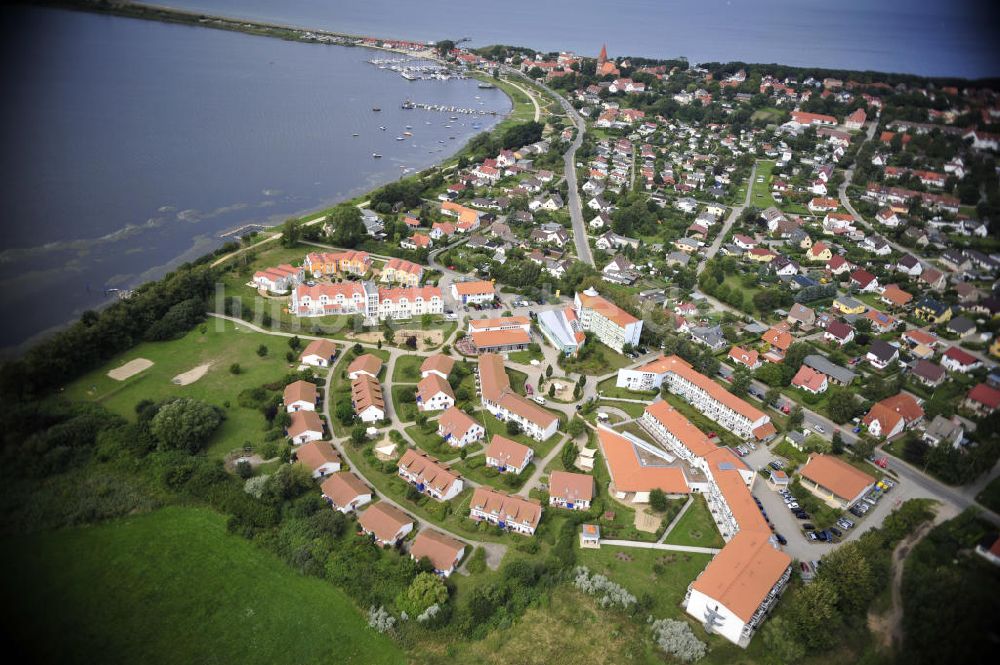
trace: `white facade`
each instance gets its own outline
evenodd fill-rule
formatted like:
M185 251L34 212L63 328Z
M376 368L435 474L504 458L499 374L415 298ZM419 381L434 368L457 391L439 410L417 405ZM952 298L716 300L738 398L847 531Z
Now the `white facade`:
M440 411L449 408L455 404L455 399L451 396L442 391L439 391L426 400L421 400L419 394L417 404L419 410L424 411Z
M385 411L373 405L371 405L357 415L362 422L368 423L377 422L385 419Z
M745 621L722 604L697 590L689 589L683 604L688 614L705 623L711 620L712 631L724 637L735 644L746 647L754 633L780 596L790 577L790 567L767 596L762 604L749 621Z
M462 448L485 437L485 428L477 423L471 427L460 436L456 436L452 435L447 441L451 447ZM439 436L445 436L440 426L438 431Z

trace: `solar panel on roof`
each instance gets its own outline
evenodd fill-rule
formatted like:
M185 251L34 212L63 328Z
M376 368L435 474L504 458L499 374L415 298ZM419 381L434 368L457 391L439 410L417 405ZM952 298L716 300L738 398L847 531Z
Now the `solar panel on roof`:
M719 464L719 469L722 470L734 470L735 468L733 464L729 462L723 462Z

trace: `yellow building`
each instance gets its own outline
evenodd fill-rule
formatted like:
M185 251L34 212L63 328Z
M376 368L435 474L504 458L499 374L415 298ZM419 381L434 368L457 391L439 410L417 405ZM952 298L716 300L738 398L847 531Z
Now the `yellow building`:
M838 310L844 314L860 315L866 311L867 307L865 304L857 300L844 296L834 298L833 304L833 308Z
M913 313L918 318L936 324L947 322L951 319L952 313L951 309L945 305L931 298L922 298L914 307Z
M423 275L423 267L417 264L402 259L394 258L387 262L382 271L380 281L388 283L393 283L411 287L419 286Z
M822 242L815 242L806 254L808 260L816 262L828 262L833 256L832 252L826 244Z

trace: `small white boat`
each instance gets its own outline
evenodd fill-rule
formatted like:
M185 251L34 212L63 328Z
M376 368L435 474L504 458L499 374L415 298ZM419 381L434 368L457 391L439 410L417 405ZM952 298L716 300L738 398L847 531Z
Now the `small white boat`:
M401 136L396 137L397 142L398 141L402 141L405 140L405 137Z
M357 133L353 133L352 135L353 137L357 137L360 135Z
M382 155L377 153L373 153L372 156L375 159L379 159L383 156Z
M386 127L384 126L380 126L379 129L383 131L386 131Z

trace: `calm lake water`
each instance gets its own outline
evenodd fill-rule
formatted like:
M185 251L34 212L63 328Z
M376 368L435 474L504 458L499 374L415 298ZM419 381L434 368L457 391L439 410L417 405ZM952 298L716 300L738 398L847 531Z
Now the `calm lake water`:
M3 240L0 249L0 301L9 315L0 331L0 347L7 349L108 300L105 289L134 287L220 245L220 232L251 222L271 223L358 194L401 175L402 168L423 169L452 154L474 134L489 129L500 117L449 121L449 114L400 109L403 99L509 112L510 100L499 90L478 90L475 80L410 82L365 61L396 55L367 49L302 44L213 30L57 10L16 8L0 10L8 38L2 43L4 99L0 129L0 200L4 201ZM412 138L396 141L411 124Z
M611 56L627 55L667 58L686 55L692 62L741 61L951 76L979 77L1000 75L1000 62L995 33L1000 17L1000 4L994 0L837 0L554 0L506 0L502 2L463 3L450 0L163 0L159 4L361 34L430 40L470 38L475 46L499 43L527 46L541 50L572 50L595 57L604 41Z

